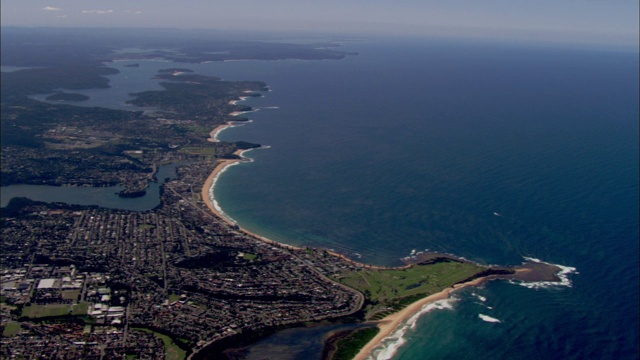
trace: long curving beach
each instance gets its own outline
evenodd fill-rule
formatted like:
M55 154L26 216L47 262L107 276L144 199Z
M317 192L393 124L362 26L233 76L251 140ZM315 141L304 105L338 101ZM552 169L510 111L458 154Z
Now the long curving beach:
M210 191L214 183L217 178L227 167L232 165L241 161L240 159L225 159L223 160L218 160L217 164L204 183L201 193L202 198L205 203L210 210L219 218L229 224L235 227L236 223L234 222L218 210L215 206L210 196ZM241 155L240 150L234 154Z
M215 167L204 183L201 192L202 198L208 208L219 218L233 227L237 227L237 223L223 213L214 203L212 188L220 175L229 167L243 161L242 154L250 149L245 150L238 150L233 153L240 157L237 159L219 159ZM254 237L269 244L295 250L303 249L302 248L277 242L261 236L242 228L238 228L241 232ZM218 142L218 136L220 132L232 126L232 123L228 122L217 126L210 132L210 137L207 141L214 142ZM248 111L234 111L228 115L234 117L243 114L257 111L257 109ZM229 105L234 105L249 98L246 96L242 96L238 99L229 101ZM251 93L251 90L245 90L244 93Z
M239 225L223 213L220 209L216 207L212 198L212 187L222 172L223 172L230 166L242 161L242 155L246 150L237 150L234 154L239 156L239 159L219 159L217 164L204 183L201 192L202 198L208 208L219 218L230 225L235 227ZM237 228L242 232L256 238L269 244L278 246L294 250L299 250L303 248L281 243L280 243L259 235L242 228ZM230 125L220 125L214 129L212 133L218 133Z

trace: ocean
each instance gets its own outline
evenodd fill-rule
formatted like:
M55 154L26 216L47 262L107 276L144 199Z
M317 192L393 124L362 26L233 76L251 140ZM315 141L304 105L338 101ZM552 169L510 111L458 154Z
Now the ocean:
M344 49L360 53L342 60L310 61L238 61L202 64L179 64L139 61L140 68L126 68L123 63L110 64L123 72L110 77L115 88L92 90L86 104L122 108L129 92L158 88L157 80L149 80L158 69L178 66L230 80L259 80L267 82L272 91L243 102L259 110L246 115L253 121L220 132L220 140L256 142L266 147L244 153L253 161L228 168L217 183L213 194L225 213L247 229L280 242L330 248L364 262L383 265L401 265L401 259L416 251L430 250L455 254L485 264L516 265L527 257L565 266L567 282L560 286L528 286L497 281L458 292L452 299L430 306L404 326L376 352L377 358L406 359L472 358L477 359L638 359L639 321L638 52L575 48L530 44L404 39L347 42ZM250 351L258 357L268 347L289 358L306 359L311 356L298 345L322 337L322 332L286 332L263 341Z
M208 65L212 73L231 80L265 80L273 91L244 103L260 109L248 115L254 122L222 131L221 140L244 140L268 146L245 154L254 161L229 168L215 187L215 196L225 213L247 229L284 243L332 248L360 260L377 264L399 265L401 258L425 249L455 254L485 264L519 265L527 256L570 268L566 286L527 287L500 281L460 292L452 300L426 310L376 352L379 358L406 359L479 358L535 359L638 358L638 239L638 53L535 45L407 40L351 43L346 49L360 53L339 61L232 62Z

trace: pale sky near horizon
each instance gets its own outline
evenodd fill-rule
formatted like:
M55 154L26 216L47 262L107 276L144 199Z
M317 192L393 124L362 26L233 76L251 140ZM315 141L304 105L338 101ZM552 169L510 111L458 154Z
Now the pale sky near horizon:
M189 0L179 1L157 0L3 0L0 4L2 26L100 27L142 27L207 28L225 30L303 31L329 33L380 34L418 36L450 36L552 41L619 45L637 47L639 36L639 0L528 0L457 0L452 1L416 0L329 0L319 1L297 0Z

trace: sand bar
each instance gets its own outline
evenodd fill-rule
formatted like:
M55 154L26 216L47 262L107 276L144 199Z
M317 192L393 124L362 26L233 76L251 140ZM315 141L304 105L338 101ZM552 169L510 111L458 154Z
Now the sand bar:
M477 286L488 278L480 278L461 284L457 284L442 291L428 296L413 303L398 312L391 314L377 322L377 327L380 328L380 332L368 343L361 349L354 359L357 360L363 360L370 356L372 351L379 346L384 339L394 333L397 328L411 318L415 314L422 310L423 307L437 301L449 298L452 292L468 286Z

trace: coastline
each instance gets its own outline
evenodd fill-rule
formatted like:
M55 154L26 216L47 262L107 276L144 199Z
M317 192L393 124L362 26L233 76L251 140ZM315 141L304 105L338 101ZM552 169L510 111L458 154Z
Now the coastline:
M218 176L227 169L227 168L245 160L242 159L225 159L223 160L217 160L218 162L204 183L201 194L203 200L208 208L219 218L237 230L247 235L251 236L268 244L277 246L292 250L302 250L304 248L277 242L259 235L238 226L238 224L215 207L211 194L213 190L212 187L213 187ZM249 150L237 150L234 154L241 157L244 152Z
M411 303L400 311L393 313L378 321L368 323L378 327L381 331L361 349L354 359L363 360L371 358L372 352L380 347L385 339L392 335L405 323L418 314L428 305L433 304L439 301L449 299L454 292L467 287L476 286L493 279L510 279L528 283L552 284L556 283L564 284L564 280L557 275L564 270L556 265L544 263L527 258L527 262L519 267L514 268L515 272L509 275L503 274L486 274L463 283L459 283ZM250 149L234 151L239 159L216 159L217 163L203 184L201 195L204 202L213 214L237 231L270 245L290 250L303 250L306 248L281 243L259 235L241 227L231 218L218 208L213 197L213 189L219 176L229 167L245 161L242 154ZM412 264L396 267L378 266L358 262L334 251L325 250L330 254L352 263L363 268L383 270L409 268ZM214 131L219 132L231 125L227 124L216 127ZM433 253L426 254L426 259L430 259ZM346 286L337 282L336 284L340 286Z
M225 123L217 126L209 133L210 137L208 140L210 142L216 142L220 141L217 138L220 132L226 129L226 128L234 126L233 121L229 121ZM236 117L243 114L248 113L255 112L259 109L253 109L246 111L234 111L228 114L229 116ZM247 100L250 96L242 96L236 100L232 100L227 103L230 105L237 105L238 102ZM244 92L252 93L252 90L245 90Z
M213 188L219 176L229 167L244 161L243 153L252 149L244 149L242 150L237 150L232 154L239 156L239 159L217 159L216 165L205 181L201 191L201 196L204 202L214 215L235 229L241 232L264 242L268 244L283 247L292 250L301 250L304 248L280 243L254 233L238 226L239 225L215 206L213 196ZM220 132L229 127L234 125L227 123L216 126L212 131L208 140L211 142L218 142L217 136ZM235 112L229 116L238 116Z
M362 360L371 358L374 351L378 352L384 345L386 339L396 334L411 318L420 314L427 306L450 298L451 294L460 289L472 286L477 286L488 280L499 278L519 280L525 282L537 281L558 282L556 272L562 269L552 265L553 271L549 270L549 264L536 264L528 261L526 265L515 269L514 273L509 275L497 273L484 273L463 283L455 284L443 290L413 302L398 312L390 314L381 320L366 323L376 326L380 329L379 333L366 344L358 353L354 359ZM305 247L294 246L272 240L240 227L234 220L225 214L213 196L214 187L220 175L229 167L248 160L242 155L250 149L239 149L232 153L239 158L229 159L216 159L216 164L204 183L201 192L202 199L211 212L217 217L229 225L233 230L251 237L272 246L294 251L305 250ZM329 254L366 269L375 269L379 270L408 268L414 264L405 261L406 265L398 267L379 266L362 263L352 259L345 255L331 250L324 250ZM422 262L432 261L434 256L449 258L453 258L457 261L471 262L462 258L458 258L453 255L432 253L422 254ZM233 125L232 121L217 126L211 131L209 141L218 142L217 138L220 132ZM244 112L232 112L229 116L236 116ZM346 286L328 278L326 279L340 286ZM233 105L239 100L229 102Z
M377 326L381 331L363 347L353 360L364 360L371 356L373 351L381 344L383 340L393 334L400 325L408 320L417 313L421 311L423 307L441 300L448 299L453 292L466 287L473 286L478 286L489 278L483 277L460 284L456 284L435 294L430 295L411 304L398 312L391 314L376 322Z
M217 138L220 132L232 125L228 122L227 123L216 126L209 134L210 137L207 140L214 143L219 141Z
M243 161L242 159L218 159L216 165L205 181L201 193L202 198L208 208L219 218L228 224L235 227L237 224L233 220L226 216L216 208L210 196L210 193L215 182L220 174L229 167ZM232 154L242 157L242 153L247 150L237 150Z

